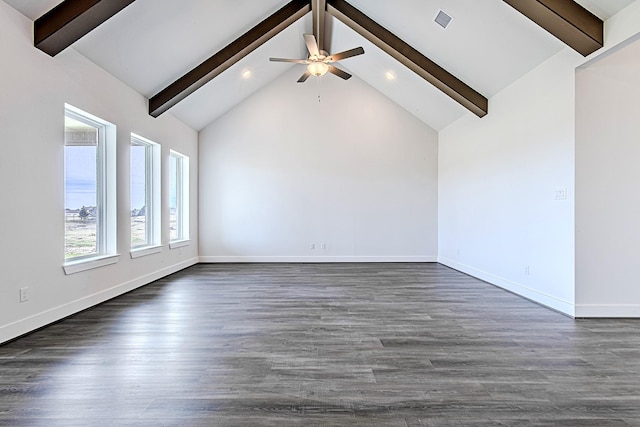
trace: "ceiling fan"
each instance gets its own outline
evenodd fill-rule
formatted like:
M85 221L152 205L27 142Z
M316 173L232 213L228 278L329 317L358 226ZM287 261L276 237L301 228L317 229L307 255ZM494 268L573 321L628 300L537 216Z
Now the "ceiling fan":
M298 59L270 58L270 61L281 62L289 62L307 65L307 71L298 79L297 83L303 83L312 75L321 76L329 72L345 80L349 79L352 75L331 64L341 60L359 55L364 54L364 49L360 47L341 52L336 54L330 55L324 50L319 49L316 37L312 34L304 34L305 41L309 54L308 59Z

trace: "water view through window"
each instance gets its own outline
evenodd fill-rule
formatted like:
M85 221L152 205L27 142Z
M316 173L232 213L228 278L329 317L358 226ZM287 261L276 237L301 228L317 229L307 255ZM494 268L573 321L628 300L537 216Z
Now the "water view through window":
M148 175L147 166L147 145L132 139L130 154L131 188L131 248L143 246L150 244L150 239L147 220L150 207L147 200L147 185L148 187L147 179Z
M169 201L170 205L170 240L177 240L180 238L178 218L178 196L179 198L178 189L178 171L179 157L173 153L172 153L170 157L169 171L170 177Z
M189 159L187 156L171 151L170 156L169 170L170 180L169 196L170 214L169 222L170 224L170 241L189 240L188 210L189 200Z
M94 255L99 252L97 230L99 221L98 202L98 154L99 128L71 117L65 116L65 123L65 259Z
M160 245L161 238L160 221L161 216L160 211L161 192L160 173L161 146L156 143L138 135L132 133L130 151L130 190L131 224L131 249L140 249Z

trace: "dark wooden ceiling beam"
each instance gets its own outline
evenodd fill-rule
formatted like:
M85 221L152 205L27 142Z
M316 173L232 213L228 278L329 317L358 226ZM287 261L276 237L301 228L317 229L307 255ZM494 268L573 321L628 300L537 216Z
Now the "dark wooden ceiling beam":
M65 0L39 18L34 23L34 46L53 57L133 2L135 0Z
M426 80L478 116L482 117L488 113L488 99L483 96L386 29L343 0L327 0L327 12L334 16Z
M311 0L293 0L240 37L190 71L155 95L149 101L149 115L157 117L207 83L264 43L306 14L311 10Z
M503 0L508 4L533 21L573 49L585 56L589 55L602 47L604 42L604 22L573 0Z

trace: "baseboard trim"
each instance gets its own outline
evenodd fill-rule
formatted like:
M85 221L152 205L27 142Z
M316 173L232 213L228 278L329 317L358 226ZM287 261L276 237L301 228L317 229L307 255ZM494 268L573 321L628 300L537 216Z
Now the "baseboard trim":
M396 263L421 262L437 262L437 256L201 256L199 259L201 263L379 263L383 262Z
M524 285L489 273L444 257L439 257L438 262L446 266L484 281L530 300L536 303L571 317L575 317L576 306L569 302L530 288Z
M640 305L634 304L577 304L575 318L640 318Z
M162 278L196 264L200 261L196 257L140 277L62 305L0 327L0 344L4 343L41 328L45 326L87 309Z

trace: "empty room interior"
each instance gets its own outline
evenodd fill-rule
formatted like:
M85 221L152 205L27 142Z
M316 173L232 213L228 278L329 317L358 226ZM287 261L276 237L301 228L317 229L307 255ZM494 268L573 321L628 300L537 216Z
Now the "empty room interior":
M0 425L594 425L640 425L640 282L637 270L640 247L640 0L215 0L1 0L0 5L0 95L2 270L0 285Z

